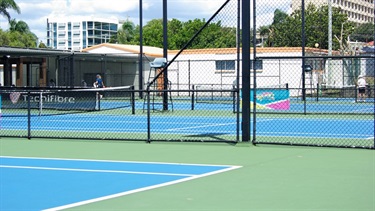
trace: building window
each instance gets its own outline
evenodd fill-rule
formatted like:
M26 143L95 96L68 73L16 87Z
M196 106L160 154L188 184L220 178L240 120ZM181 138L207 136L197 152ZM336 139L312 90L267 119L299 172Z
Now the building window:
M220 61L216 61L216 71L221 70L235 70L235 61L233 60L222 60Z
M113 31L117 31L117 24L110 24L110 30Z
M58 24L58 29L61 30L65 30L65 25L66 27L65 23L62 23Z
M255 60L255 66L255 70L262 70L263 68L263 60ZM251 63L250 61L250 69L254 69L253 67L253 63L254 59Z
M215 61L216 68L215 73L218 74L234 74L235 72L235 60L222 60L218 61Z
M89 29L93 29L94 24L92 23L94 22L91 21L87 22L87 28Z

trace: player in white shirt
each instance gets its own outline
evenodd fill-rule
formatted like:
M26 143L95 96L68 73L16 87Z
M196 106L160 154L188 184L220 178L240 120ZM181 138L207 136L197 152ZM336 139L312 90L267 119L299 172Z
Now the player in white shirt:
M365 78L361 75L360 76L359 74L357 83L358 89L358 102L365 102L366 100L366 84L367 86Z

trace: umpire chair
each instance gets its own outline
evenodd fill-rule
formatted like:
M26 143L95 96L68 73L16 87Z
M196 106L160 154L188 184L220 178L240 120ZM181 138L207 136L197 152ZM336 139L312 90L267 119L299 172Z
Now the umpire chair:
M152 105L152 110L157 110L154 106L159 105L163 106L163 91L158 92L158 90L163 90L164 87L163 78L157 78L149 88L151 92L149 93L150 97L151 97L150 102ZM158 74L167 64L167 59L165 58L155 58L154 61L149 63L150 65L149 75L147 84L147 88L149 85L155 78ZM173 104L171 91L169 91L169 100L171 104L172 110L173 112ZM168 79L167 90L171 90L172 83ZM145 106L147 103L147 98L144 98L143 111L145 110Z

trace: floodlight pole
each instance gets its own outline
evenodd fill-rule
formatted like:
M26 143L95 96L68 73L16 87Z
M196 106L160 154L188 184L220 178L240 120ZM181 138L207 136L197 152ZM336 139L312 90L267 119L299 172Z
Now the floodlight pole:
M257 130L256 121L256 101L257 97L256 93L257 89L257 83L256 72L257 68L256 63L257 62L256 57L256 14L256 0L253 0L253 59L252 63L253 75L253 112L253 138L252 143L255 144L256 140L256 128Z
M306 99L306 95L305 78L305 2L306 1L302 0L301 10L302 16L302 69L302 101L305 101Z
M249 142L250 138L250 1L242 1L242 142Z
M143 3L142 0L139 0L139 24L140 32L139 30L140 36L140 43L139 48L140 46L139 55L139 62L138 67L139 75L138 79L139 83L139 91L140 89L139 96L142 100L143 98L143 82L144 84L143 77L143 6L142 8Z
M163 57L167 59L168 61L168 36L167 31L168 33L167 26L168 22L167 11L167 0L163 0ZM166 91L168 88L168 70L166 69L164 70L163 71L163 80L164 78L163 87L163 110L168 110L168 92Z
M331 57L332 55L332 0L328 0L328 56ZM331 74L331 58L328 58L327 62L328 64L328 74Z
M3 55L4 65L4 86L11 86L12 84L12 70L11 66L12 66L10 63L10 57L9 55L5 55L4 57Z
M329 17L328 22L328 56L332 56L332 0L328 0L328 19Z

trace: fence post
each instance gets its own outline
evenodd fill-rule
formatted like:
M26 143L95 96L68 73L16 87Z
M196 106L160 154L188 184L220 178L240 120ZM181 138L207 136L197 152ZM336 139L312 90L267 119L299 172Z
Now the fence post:
M148 84L147 89L147 143L150 143L151 141L151 136L150 138L151 133L150 128L150 88Z
M31 96L30 96L31 94L29 90L27 99L28 107L27 105L28 109L28 138L30 141L31 137L31 107L30 109L31 105L31 101L30 103L31 99L30 101Z
M195 85L192 85L192 89L191 102L191 110L194 110L194 106L196 105L194 105L195 91Z
M135 90L134 86L131 86L131 102L132 110L132 114L135 114L135 92L134 94Z

